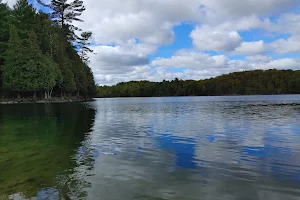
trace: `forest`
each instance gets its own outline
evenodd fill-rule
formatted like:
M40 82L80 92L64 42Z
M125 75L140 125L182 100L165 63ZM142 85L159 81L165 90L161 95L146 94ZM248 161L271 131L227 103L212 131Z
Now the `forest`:
M0 0L0 98L24 98L28 97L35 99L68 98L66 97L83 98L87 99L96 95L96 87L92 71L88 66L89 60L88 55L93 52L89 47L92 33L81 29L73 25L75 21L82 22L80 16L85 9L83 1L79 0L66 1L64 0L51 0L49 4L45 3L50 1L37 0L39 7L44 9L38 10L26 0L18 0L12 9L8 5Z
M114 86L101 86L97 87L97 96L101 98L106 97L149 97L172 96L212 96L235 95L260 95L283 94L300 94L300 70L295 71L291 70L281 70L272 69L268 70L259 70L236 72L208 79L196 81L192 80L188 80L184 81L177 78L171 81L154 82L144 81L133 81L125 83L120 83Z

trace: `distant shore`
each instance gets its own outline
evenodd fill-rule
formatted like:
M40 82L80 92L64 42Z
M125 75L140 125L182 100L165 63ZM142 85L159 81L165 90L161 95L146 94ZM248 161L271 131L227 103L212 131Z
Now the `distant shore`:
M50 103L65 103L80 102L85 102L94 100L91 98L60 98L42 99L36 99L36 100L28 98L21 98L19 99L0 99L0 105L17 104L22 104L35 103L39 104Z

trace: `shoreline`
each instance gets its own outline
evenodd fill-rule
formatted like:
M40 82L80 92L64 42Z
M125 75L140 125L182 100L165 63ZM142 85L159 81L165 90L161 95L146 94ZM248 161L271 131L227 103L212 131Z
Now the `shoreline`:
M38 104L55 103L67 103L84 102L93 101L93 98L87 99L81 98L83 99L73 98L69 98L63 99L59 98L43 99L37 100L29 99L23 98L25 99L0 99L0 105L5 105L22 104Z
M93 97L97 99L102 99L106 98L107 99L111 99L116 98L114 99L121 98L164 98L181 97L240 97L249 96L247 97L254 96L295 96L300 95L300 93L298 94L258 94L240 95L208 95L196 96L198 95L182 96L146 96L134 96L130 97L126 96L114 97Z

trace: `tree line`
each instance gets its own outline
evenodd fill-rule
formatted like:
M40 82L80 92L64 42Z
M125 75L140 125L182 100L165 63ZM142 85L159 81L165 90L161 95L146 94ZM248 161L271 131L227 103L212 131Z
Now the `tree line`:
M171 96L207 96L230 95L259 95L282 94L300 94L300 70L295 71L291 70L280 70L273 69L269 70L260 70L236 72L208 79L196 81L192 80L188 80L184 81L177 78L171 81L154 82L144 81L133 81L125 83L120 83L113 86L101 86L97 87L97 96L101 98L104 97L148 97Z
M92 35L92 32L86 32L73 25L75 21L81 21L80 16L85 9L83 1L79 0L65 1L67 0L51 0L48 5L41 0L37 2L48 12L38 11L26 0L18 0L12 9L8 5L0 0L0 95L3 97L31 97L36 98L41 97L45 98L73 96L89 98L96 94L96 88L93 74L88 65L89 61L88 54L92 52L89 41Z

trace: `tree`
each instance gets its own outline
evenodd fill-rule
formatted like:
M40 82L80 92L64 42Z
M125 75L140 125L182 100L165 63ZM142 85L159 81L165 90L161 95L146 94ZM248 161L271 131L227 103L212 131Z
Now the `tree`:
M16 28L13 26L11 27L9 44L6 59L6 63L3 70L3 83L6 89L18 92L33 92L33 97L36 98L36 92L43 90L48 91L55 86L55 67L52 61L42 54L37 41L37 35L33 32L29 32L28 37L24 42L24 46L22 43L18 35Z
M90 97L92 97L97 94L97 90L93 74L90 68L86 65L85 64L85 69L87 81L87 95Z
M5 52L7 47L7 43L9 39L9 26L10 14L11 12L7 4L2 3L2 1L0 0L0 66L3 64L4 60L4 52Z
M80 29L72 25L74 21L82 21L79 17L84 10L83 1L77 0L52 0L49 5L43 4L41 0L38 1L52 10L50 13L37 12L28 0L18 0L13 9L9 9L9 7L0 0L0 81L4 85L0 84L0 91L3 96L3 87L5 90L5 94L21 94L25 96L32 94L35 98L40 94L45 94L45 98L51 98L52 94L57 95L59 89L63 97L67 93L72 96L77 89L77 96L84 95L89 96L95 93L95 84L92 72L88 66L88 59L87 54L92 51L89 47L89 40L91 36L91 32L83 32L79 38L74 34Z
M22 92L26 86L22 84L27 81L27 75L26 64L27 60L24 56L25 49L23 45L22 44L15 26L11 24L10 29L10 37L5 57L5 63L3 67L3 87L8 90L17 92L20 97L19 92Z
M145 96L180 96L184 95L188 96L192 95L193 96L230 95L241 95L248 94L246 95L259 94L300 94L300 70L293 71L291 70L255 70L251 71L237 72L219 76L214 78L196 81L192 80L183 81L183 80L176 79L172 81L165 81L154 83L146 81L133 81L126 83L120 83L114 86L101 86L97 87L97 97L116 97Z
M34 30L36 26L36 11L32 5L30 4L29 4L28 0L18 0L16 4L12 13L12 22L16 27L18 30L20 38L23 39L27 38L29 32Z
M44 79L40 81L42 84L40 89L45 91L45 99L51 98L53 89L55 87L56 83L56 82L60 82L62 78L61 75L60 71L57 66L53 61L49 55L45 56L44 55L42 60L43 62L43 67L41 67L41 75L40 79Z
M63 58L62 61L62 63L60 63L61 68L60 69L62 73L63 79L62 83L60 87L61 87L61 97L63 97L65 96L65 92L74 92L76 89L76 85L73 72L72 71L70 66L71 64L69 59L65 58Z
M26 43L27 49L28 58L31 62L31 73L32 73L29 80L33 81L32 82L32 86L29 91L33 91L34 93L34 97L36 97L36 92L39 91L45 91L45 98L48 98L50 90L54 87L56 83L55 80L55 72L56 68L55 65L51 59L47 56L43 55L39 47L36 34L34 32L30 32L28 35L27 44Z
M66 0L51 0L51 3L49 4L44 3L42 0L37 0L40 4L51 9L52 11L50 15L54 22L58 23L61 26L62 30L62 34L68 36L68 39L73 40L77 39L77 36L75 35L75 31L80 30L79 28L74 26L73 23L75 21L83 21L79 18L85 9L85 8L83 4L83 1L79 0L74 0L70 2Z
M0 93L2 89L2 66L4 63L4 52L5 52L7 48L7 44L9 39L9 24L11 11L10 11L9 7L0 0Z
M78 41L80 50L79 53L80 57L85 64L89 63L89 59L88 55L89 53L93 53L93 50L88 47L92 44L89 41L92 35L92 32L83 32L82 34L81 32L81 37L79 39L79 43Z

